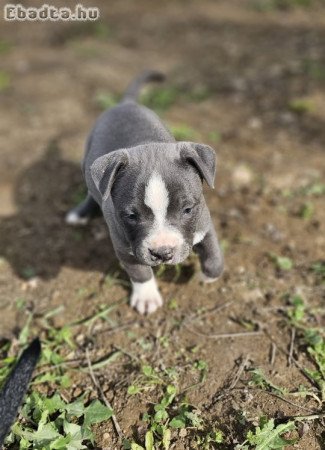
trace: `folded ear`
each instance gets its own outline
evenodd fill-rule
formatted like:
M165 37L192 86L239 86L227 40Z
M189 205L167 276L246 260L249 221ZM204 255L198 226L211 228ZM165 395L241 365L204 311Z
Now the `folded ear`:
M92 178L96 186L102 197L103 201L109 197L113 184L119 170L123 167L127 165L129 160L128 155L126 150L117 150L110 153L104 155L96 159L91 166L90 170Z
M194 166L197 170L201 176L207 183L209 187L214 188L214 184L216 168L216 155L214 150L210 147L206 145L189 142L181 142L177 144L181 146L180 151L181 158Z

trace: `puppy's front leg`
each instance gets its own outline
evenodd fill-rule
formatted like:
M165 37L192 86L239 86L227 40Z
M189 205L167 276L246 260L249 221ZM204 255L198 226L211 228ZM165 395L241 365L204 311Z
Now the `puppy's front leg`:
M208 231L200 242L193 246L193 250L199 255L201 266L202 273L201 274L202 281L209 283L215 281L221 274L223 270L224 263L223 256L217 236L213 223L210 218L210 226Z
M145 265L139 264L133 256L118 255L120 261L130 278L132 286L132 291L130 301L131 306L137 310L141 314L149 314L154 312L163 304L163 300L159 292L155 278L152 269Z

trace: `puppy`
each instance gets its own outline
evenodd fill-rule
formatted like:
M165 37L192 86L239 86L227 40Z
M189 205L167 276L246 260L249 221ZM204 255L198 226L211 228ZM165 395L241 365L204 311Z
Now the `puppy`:
M203 278L207 282L214 281L223 271L223 257L215 230L202 191L203 180L213 189L216 166L215 151L207 145L188 142L177 142L155 113L149 109L137 103L137 97L143 84L150 81L163 81L163 75L153 71L147 71L134 80L128 88L121 102L116 106L102 113L96 122L88 138L82 169L89 194L82 203L67 214L66 221L70 224L84 224L101 209L108 226L113 246L117 257L129 276L132 284L131 305L141 314L154 312L163 302L151 268L160 264L177 264L185 260L192 249L199 254Z
M39 358L41 351L41 345L39 340L36 338L22 354L18 362L8 378L0 394L0 449L2 446L5 438L9 432L10 428L16 417L18 409L21 404L33 372Z

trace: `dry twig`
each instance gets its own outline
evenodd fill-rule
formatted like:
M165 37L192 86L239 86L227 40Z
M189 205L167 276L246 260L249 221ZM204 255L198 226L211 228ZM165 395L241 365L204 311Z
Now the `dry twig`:
M295 327L292 327L291 330L291 337L289 350L288 361L288 366L290 366L292 365L293 355L294 343L296 332L296 331Z
M86 350L86 355L89 372L90 375L93 383L98 392L99 392L100 396L107 407L113 411L113 409L106 397L101 387L99 382L94 373L93 370L89 355L89 351L87 347ZM114 413L113 412L112 417L111 416L116 431L118 435L121 440L124 438L123 434L116 417Z
M186 329L192 333L196 334L196 335L210 339L219 339L228 338L245 337L261 335L263 335L263 331L245 332L231 333L211 334L205 334L188 327L187 325L184 325Z

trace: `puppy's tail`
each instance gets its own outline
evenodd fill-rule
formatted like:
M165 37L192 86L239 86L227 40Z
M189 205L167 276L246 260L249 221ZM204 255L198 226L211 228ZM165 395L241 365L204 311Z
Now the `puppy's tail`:
M16 417L18 409L22 402L24 395L27 390L29 382L40 355L41 347L39 339L35 339L22 354L19 360L6 382L0 394L0 449L3 444L5 437L9 433L10 428Z
M123 101L136 101L140 92L142 85L149 82L161 82L165 80L165 75L160 72L151 70L147 70L134 79L127 88L122 100Z

